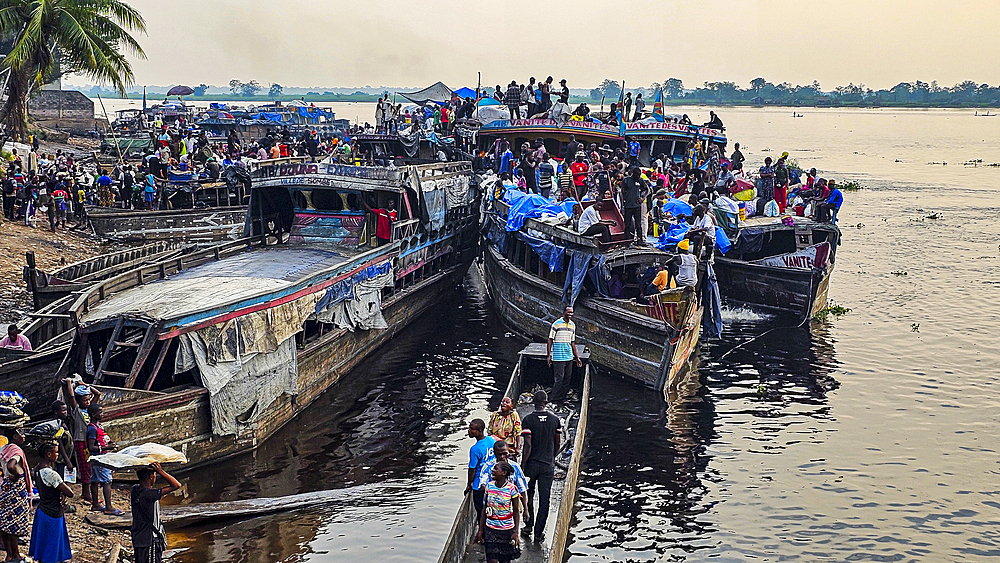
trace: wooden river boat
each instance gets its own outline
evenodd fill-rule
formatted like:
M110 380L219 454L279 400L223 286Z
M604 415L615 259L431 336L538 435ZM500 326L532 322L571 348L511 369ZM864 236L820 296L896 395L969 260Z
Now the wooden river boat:
M835 224L817 222L807 218L793 217L791 226L776 218L756 217L741 223L732 247L725 256L717 255L715 259L715 270L722 298L730 305L747 306L804 323L827 305L829 285L842 232Z
M622 242L600 245L594 237L583 237L568 228L533 218L526 219L520 231L506 232L505 223L510 207L504 201L494 200L487 219L488 243L483 252L483 275L486 288L505 326L528 339L546 339L553 323L572 299L564 296L566 272L575 256L591 257L591 262L602 262L619 279L630 280L656 262L663 262L671 256L656 249L627 247ZM633 298L640 294L637 284L627 283L620 298L603 297L593 291L583 294L573 303L577 340L591 350L595 362L624 376L661 391L679 376L686 365L699 339L703 311L692 288L674 288L650 297L648 304L638 304ZM531 247L539 237L565 249L562 271L556 272ZM621 240L623 222L617 209L604 209L601 217L617 222L612 228L613 239Z
M557 470L550 497L550 510L546 524L545 541L541 543L532 543L522 539L522 557L517 561L529 563L559 562L563 560L585 445L585 438L589 414L589 404L591 383L589 351L582 346L578 346L578 353L584 363L582 368L574 367L573 388L579 390L579 402L566 412L555 412L562 419L563 443L556 457ZM530 404L518 405L518 399L522 392L529 391L534 384L552 385L552 371L546 364L546 344L532 343L519 353L518 362L513 371L504 395L514 401L522 418L534 410ZM437 563L475 563L482 560L482 548L471 542L478 525L471 494L465 496Z
M184 451L191 463L184 470L254 448L290 420L368 355L452 292L467 271L477 249L478 207L469 164L458 162L388 168L378 168L302 163L260 167L254 180L244 234L241 239L129 269L76 292L60 318L76 330L67 360L51 378L74 372L103 390L107 429L122 446L153 441ZM376 209L395 202L401 216L391 226L391 241L379 246L374 236L375 216L363 208L361 198L371 198Z

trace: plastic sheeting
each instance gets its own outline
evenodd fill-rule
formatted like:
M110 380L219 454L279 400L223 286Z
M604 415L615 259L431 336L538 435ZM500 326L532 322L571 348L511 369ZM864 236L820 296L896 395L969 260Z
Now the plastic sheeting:
M727 234L723 228L719 226L715 226L715 245L721 254L725 254L731 249L731 243Z
M504 201L511 205L507 219L506 228L508 232L518 231L523 225L525 220L529 218L538 218L548 214L554 216L564 213L568 216L572 216L574 205L579 202L571 198L559 203L553 203L539 194L527 194L518 190L508 189L504 196Z
M702 297L703 300L704 312L702 320L704 334L710 338L717 338L722 334L723 324L721 309L721 297L716 275L711 263L708 263L704 289Z
M518 234L548 266L551 272L559 272L563 271L563 262L564 254L566 249L547 240L529 235L525 233Z
M693 215L693 209L691 205L677 198L669 198L663 205L663 211L674 217L679 217L680 215L689 216Z
M570 260L567 262L566 275L562 296L562 302L567 305L572 306L578 297L583 287L584 279L586 278L589 267L589 262L593 254L586 252L566 249L566 253L570 256Z
M331 286L315 306L316 319L320 322L333 324L338 328L350 330L386 329L388 326L381 312L381 289L393 285L394 277L390 261L371 266L347 279L341 281Z
M657 249L662 250L676 246L680 241L684 239L690 227L689 223L683 222L672 225L660 235L654 245Z
M450 100L453 92L449 87L442 82L438 82L418 91L412 92L398 92L399 95L419 105L425 105L429 103L434 102L442 104Z
M219 436L238 434L241 428L253 424L264 410L268 407L282 394L296 395L298 391L298 378L295 339L290 337L280 343L273 352L244 355L237 361L211 362L209 358L209 348L198 331L180 335L174 372L186 371L197 366L202 385L208 389L213 433Z
M472 118L476 120L482 125L488 124L498 120L508 120L511 118L510 111L505 108L498 105L479 105L473 113Z

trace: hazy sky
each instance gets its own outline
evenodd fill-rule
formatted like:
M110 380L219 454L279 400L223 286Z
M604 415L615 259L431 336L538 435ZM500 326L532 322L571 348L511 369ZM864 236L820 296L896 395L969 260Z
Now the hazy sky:
M476 0L381 0L352 2L325 0L130 0L148 21L148 36L140 38L149 60L133 62L138 84L226 85L233 78L293 86L424 86L440 79L453 88L475 86L479 70L486 85L526 80L529 76L567 78L571 88L594 87L604 78L625 79L628 86L645 86L675 76L691 87L707 81L733 80L744 87L758 75L773 81L806 84L818 79L825 90L852 81L877 89L916 79L950 85L965 79L1000 84L1000 65L996 60L1000 39L995 0L632 0L621 2L606 0L480 2Z

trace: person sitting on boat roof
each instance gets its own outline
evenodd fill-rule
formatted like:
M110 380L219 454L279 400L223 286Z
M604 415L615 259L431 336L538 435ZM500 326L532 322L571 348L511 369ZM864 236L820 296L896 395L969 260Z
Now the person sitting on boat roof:
M710 111L710 120L703 125L703 127L713 128L714 129L725 130L723 123L714 111Z
M687 114L683 114L679 121L679 124L686 125L691 125L692 123L690 119Z

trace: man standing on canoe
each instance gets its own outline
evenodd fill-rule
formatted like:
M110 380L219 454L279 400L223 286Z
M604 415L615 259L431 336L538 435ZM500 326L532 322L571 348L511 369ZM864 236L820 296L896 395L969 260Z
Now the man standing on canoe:
M479 482L479 473L485 463L493 461L494 457L493 449L496 439L486 434L486 423L478 418L471 421L468 428L468 437L476 439L476 444L470 448L470 459L468 467L468 482L464 493L472 492L474 504L477 511L477 516L481 516L485 492L481 489L482 483Z
M522 423L524 474L528 479L527 519L521 533L525 537L529 536L533 529L536 543L544 539L544 531L549 509L551 488L554 477L554 462L555 454L561 441L561 425L558 417L545 409L548 397L544 391L537 391L533 397L534 412L526 416ZM539 495L539 500L537 514L534 510L533 496L537 484Z
M563 401L566 397L566 392L572 376L572 362L582 367L582 362L578 355L575 345L575 325L572 320L574 309L570 306L566 306L562 317L554 322L550 330L547 345L547 361L550 367L553 367L553 402L557 403Z

